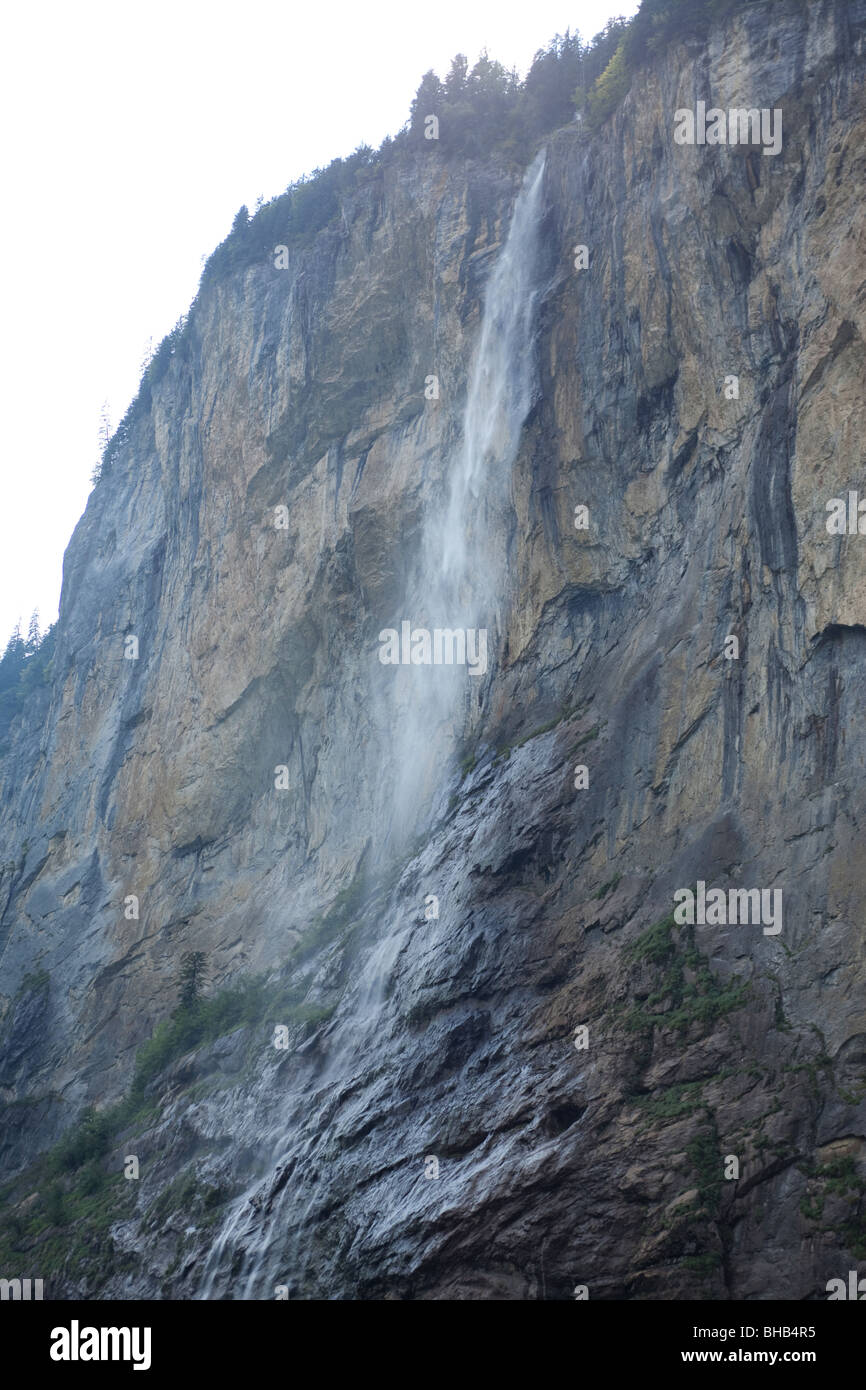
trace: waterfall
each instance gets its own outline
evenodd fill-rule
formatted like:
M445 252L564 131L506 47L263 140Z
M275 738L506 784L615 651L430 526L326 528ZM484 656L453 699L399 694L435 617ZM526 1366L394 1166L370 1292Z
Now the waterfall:
M407 587L404 618L429 629L486 629L491 660L501 633L511 475L534 386L533 325L538 296L537 272L544 152L529 167L514 207L509 232L486 287L479 338L470 367L460 444L448 464L443 504L429 508L416 570ZM283 1098L279 1122L267 1137L271 1150L267 1176L258 1180L231 1205L212 1244L201 1279L199 1297L273 1298L275 1283L297 1288L309 1258L309 1230L317 1197L317 1169L338 1113L357 1104L358 1081L387 1031L385 982L410 927L401 922L376 940L346 992L325 1039L327 1063L314 1079L298 1080ZM395 821L407 834L428 821L433 791L443 785L480 681L462 665L406 665L395 670L379 666L374 676L390 694L382 701L381 722L388 729L396 763Z
M540 204L545 155L539 154L527 173L515 207L508 236L486 289L481 331L470 374L461 445L456 466L451 470L448 504L442 522L434 516L426 538L428 581L446 614L451 602L482 614L499 593L505 556L492 553L491 528L484 524L487 514L507 499L511 467L517 454L522 426L530 405L533 380L532 329L538 290L536 283Z
M479 338L470 367L460 444L448 469L445 505L428 509L417 570L409 586L404 617L426 630L444 629L485 634L486 674L470 675L465 665L411 665L383 672L393 681L399 706L390 713L398 770L395 804L397 822L407 838L429 826L430 810L470 718L478 711L482 691L489 685L502 635L506 561L505 548L511 510L511 475L534 386L533 326L538 293L540 211L545 157L542 151L529 167L514 207L509 232L486 287Z

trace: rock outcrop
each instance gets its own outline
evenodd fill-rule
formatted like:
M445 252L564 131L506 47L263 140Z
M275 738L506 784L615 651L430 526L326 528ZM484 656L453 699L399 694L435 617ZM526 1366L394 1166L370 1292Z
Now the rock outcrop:
M88 1105L123 1118L101 1145L113 1174L136 1154L141 1177L82 1207L64 1257L44 1271L47 1297L289 1297L566 1299L582 1283L593 1298L812 1298L866 1255L866 866L860 833L866 741L857 701L866 681L866 540L827 532L828 502L864 486L866 319L864 0L751 6L699 44L676 46L638 74L621 109L592 137L576 121L545 141L531 338L532 396L500 504L476 497L499 579L489 672L469 678L432 739L411 809L401 799L408 695L392 700L377 636L400 623L460 439L486 293L511 223L524 171L417 149L344 203L342 216L278 271L271 257L210 287L191 318L187 353L168 370L112 472L95 489L67 552L52 685L14 727L0 769L3 1162L18 1223L35 1184L21 1178ZM191 949L206 953L212 994L257 977L255 1004L149 1075L125 1112L137 1052L174 1009L179 958ZM673 112L697 103L782 110L782 148L677 145ZM673 923L674 893L696 885L782 891L783 926Z

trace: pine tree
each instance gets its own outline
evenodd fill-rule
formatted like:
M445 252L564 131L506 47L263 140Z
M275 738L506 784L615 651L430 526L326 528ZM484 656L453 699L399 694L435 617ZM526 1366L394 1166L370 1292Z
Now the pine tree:
M182 956L179 980L179 1005L185 1009L191 1009L197 1004L200 998L206 969L204 952L199 951L187 952Z
M0 695L14 691L18 684L25 659L25 644L21 636L21 625L19 620L10 637L0 662Z
M25 656L31 656L37 652L42 641L39 626L39 618L38 609L34 609L29 622L28 631L25 647Z
M23 653L19 652L23 647L23 642L21 634L21 623L19 618L7 643L3 656L4 662L7 657L14 658Z
M95 486L102 478L106 469L106 453L112 437L112 429L108 402L104 401L101 409L98 433L98 458L91 474L91 483Z
M140 378L143 379L152 360L154 353L152 336L149 336L143 354L139 371ZM202 255L201 262L204 263L205 257Z
M104 401L101 408L99 429L98 433L100 457L104 454L112 435L109 405L107 401Z
M424 74L411 106L410 129L414 136L422 138L426 119L431 115L441 116L444 91L443 84L432 69Z
M449 102L458 99L464 91L466 85L468 69L468 60L464 54L458 53L452 60L451 66L445 81L445 91Z

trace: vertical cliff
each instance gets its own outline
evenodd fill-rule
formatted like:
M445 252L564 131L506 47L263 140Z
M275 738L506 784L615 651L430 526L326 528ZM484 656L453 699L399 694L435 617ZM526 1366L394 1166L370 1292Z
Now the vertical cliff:
M862 775L866 751L857 702L866 675L864 538L827 531L827 502L864 485L864 0L748 6L702 39L673 45L635 73L626 99L596 131L577 120L549 134L527 165L409 146L342 202L339 216L277 267L272 253L209 280L167 367L91 499L68 549L51 681L12 728L1 763L0 1089L11 1248L51 1263L50 1296L291 1297L562 1298L584 1283L594 1298L813 1298L866 1253L866 1029ZM485 672L382 664L380 633L415 626L484 629L491 645ZM782 110L782 147L677 145L673 113L701 103ZM782 926L674 923L674 893L697 884L782 892ZM197 1030L170 1029L180 958L189 950L206 953L210 1010ZM117 1176L134 1153L141 1179L79 1192L76 1175L96 1164ZM28 1202L53 1183L66 1210L28 1227Z

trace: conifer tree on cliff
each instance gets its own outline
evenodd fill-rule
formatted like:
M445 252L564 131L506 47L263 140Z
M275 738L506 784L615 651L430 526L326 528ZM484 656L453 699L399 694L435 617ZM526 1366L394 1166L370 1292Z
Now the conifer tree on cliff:
M206 970L204 953L200 951L187 952L182 956L179 980L179 1005L185 1009L191 1009L200 1001Z

